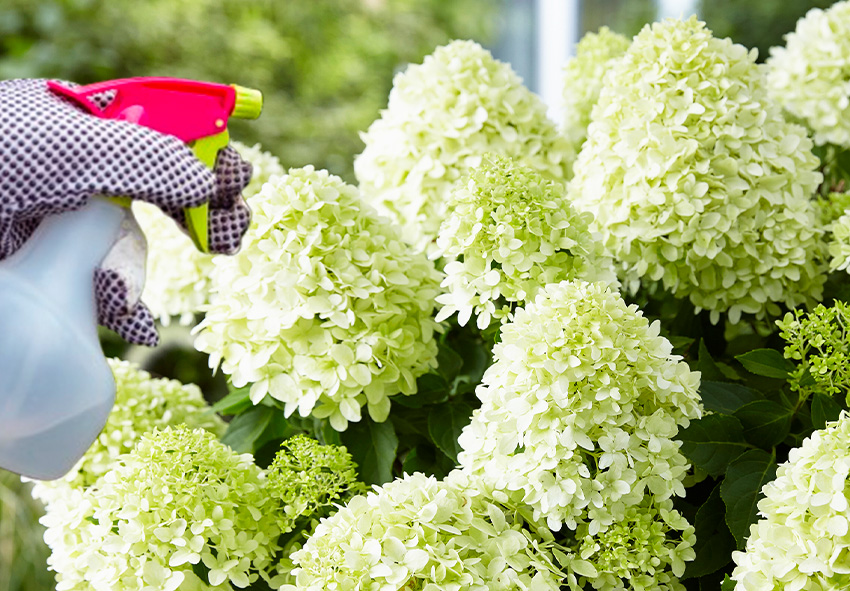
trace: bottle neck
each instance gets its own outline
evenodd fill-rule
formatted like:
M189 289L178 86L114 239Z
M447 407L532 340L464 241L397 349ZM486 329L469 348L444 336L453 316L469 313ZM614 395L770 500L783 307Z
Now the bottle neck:
M93 273L107 254L119 235L122 222L129 210L102 198L92 198L85 206L78 210L46 217L33 234L21 248L4 262L0 263L0 267L16 274L52 300L78 302L93 299Z

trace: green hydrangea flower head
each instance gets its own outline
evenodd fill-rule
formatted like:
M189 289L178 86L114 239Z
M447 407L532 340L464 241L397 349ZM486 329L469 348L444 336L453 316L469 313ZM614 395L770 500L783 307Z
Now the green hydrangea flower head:
M784 349L784 357L797 361L797 367L790 373L788 380L793 390L799 391L805 399L817 391L829 397L839 395L850 405L850 352L847 347L850 340L850 305L837 299L830 308L821 304L808 313L798 310L788 312L782 320L776 322L782 337L787 343Z
M57 589L110 591L243 588L258 580L272 564L280 531L276 514L277 503L264 489L264 476L249 454L238 455L207 431L169 427L144 435L132 452L120 457L113 470L103 475L94 485L78 493L72 510L49 510L42 521L48 528L44 538L53 551L48 563L57 574ZM204 580L195 572L205 571Z
M488 51L472 41L455 41L437 49L420 64L412 65L396 76L387 108L362 136L366 148L354 161L355 173L364 196L383 214L399 225L406 240L424 250L437 235L451 185L480 163L482 156L488 152L513 158L549 178L566 180L574 155L569 143L558 132L556 125L547 118L547 109L542 100L525 87L510 66L494 59Z
M328 417L334 428L341 431L361 418L361 407L367 406L371 417L380 422L388 416L391 395L416 393L416 378L436 366L437 343L432 334L441 327L432 318L441 276L424 254L414 252L391 223L361 201L358 190L332 175L306 167L269 181L252 200L253 218L238 255L214 257L212 300L199 327L196 348L211 355L210 367L221 367L237 388L251 383L250 398L256 405L267 395L283 403L287 417L297 409L302 416Z
M760 591L764 589L779 589L797 591L823 591L849 588L850 576L847 558L850 553L850 522L848 518L850 494L847 484L850 471L850 418L845 411L838 420L815 432L800 447L791 450L788 461L779 466L776 478L761 489L765 496L758 504L760 520L751 526L744 552L733 552L732 556L736 566L732 575L736 591Z
M598 99L604 75L612 67L612 61L623 55L630 45L628 38L605 27L601 27L597 33L587 32L576 46L576 55L568 60L563 72L563 97L564 105L562 131L572 144L577 154L587 136L587 128L591 119L591 111Z
M165 325L169 324L172 318L177 318L181 324L188 325L193 322L195 315L208 300L212 267L212 255L201 253L183 231L154 205L138 201L133 204L133 211L146 237L148 245L145 286L142 298L155 317ZM243 198L251 199L269 179L284 173L278 158L265 151L258 145L251 147L233 141L233 146L253 168L252 180L243 191Z
M845 0L834 4L825 10L814 8L798 21L795 31L785 35L786 47L771 47L771 55L767 62L767 82L771 96L790 114L803 122L814 132L814 142L819 145L830 144L850 148L850 43L850 1Z
M573 531L586 524L590 535L601 533L626 518L629 508L641 504L647 494L656 505L684 493L683 481L689 466L675 439L679 429L702 415L698 377L679 356L671 355L672 344L660 334L660 322L649 323L635 305L628 306L619 295L604 284L575 281L546 285L526 307L518 309L512 322L502 326L501 341L494 346L494 364L488 368L476 393L482 404L459 437L459 464L482 478L506 502L531 507L534 521L544 519L553 531L565 525Z
M288 591L303 591L387 589L435 591L445 589L482 591L492 589L509 591L533 589L542 591L559 589L560 577L546 545L530 532L517 512L508 511L483 493L473 478L455 470L443 481L417 473L379 487L365 495L357 496L330 518L323 520L301 550L293 554L295 584L281 587Z
M304 435L296 435L284 441L280 450L267 470L267 489L274 498L280 501L283 507L282 530L287 531L293 529L284 522L303 516L322 517L329 513L334 504L343 502L350 497L363 492L363 485L357 481L357 467L345 447L324 445Z
M755 63L756 54L726 39L717 39L694 17L686 21L670 19L643 28L606 78L568 192L576 207L594 213L606 247L622 265L622 275L632 290L641 282L658 282L679 298L689 298L697 310L710 310L713 323L725 312L733 325L744 313L760 319L780 314L780 303L790 307L817 302L825 279L825 248L811 197L822 178L805 129L784 120L777 105L768 98L760 66Z
M184 424L191 428L206 430L217 436L223 435L226 425L223 420L210 409L198 387L194 385L185 385L175 380L155 378L132 363L116 359L108 359L116 384L115 403L104 428L96 440L72 470L59 480L37 482L33 488L33 495L48 506L56 500L67 496L70 489L85 489L94 484L97 479L113 468L118 457L132 450L141 436L157 429Z
M433 258L442 257L447 261L442 286L447 292L437 297L437 302L443 305L435 320L442 321L457 312L462 326L475 314L479 329L485 329L493 319L503 322L509 321L516 306L532 299L545 284L571 279L601 280L617 284L612 259L603 255L601 241L588 230L594 216L586 212L576 212L567 199L564 184L548 180L534 170L503 157L486 157L481 165L472 170L467 180L456 185L448 199L447 216L441 226Z
M672 500L655 503L647 496L642 503L628 508L622 518L600 533L591 535L587 524L580 525L576 532L575 540L567 550L568 575L566 581L571 591L583 591L590 586L594 589L641 589L647 591L684 591L685 587L679 581L685 570L685 563L695 558L693 547L696 540L694 529L680 513L674 509Z

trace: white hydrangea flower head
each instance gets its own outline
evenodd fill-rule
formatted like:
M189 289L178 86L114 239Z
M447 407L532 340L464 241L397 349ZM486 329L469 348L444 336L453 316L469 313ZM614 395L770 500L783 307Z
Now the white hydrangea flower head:
M406 240L422 250L437 236L451 185L478 164L486 152L514 158L548 178L566 180L574 155L570 145L547 117L547 108L540 98L522 85L522 81L509 65L495 60L489 52L473 41L456 41L437 49L420 64L412 65L396 76L387 107L363 135L365 150L354 160L354 170L364 196L383 214L399 225Z
M765 496L758 504L760 520L752 525L744 552L734 552L732 556L736 565L732 575L736 591L760 591L764 589L779 589L795 591L829 591L847 588L850 583L850 569L847 558L850 554L850 492L847 485L850 474L850 418L845 411L838 420L815 432L800 447L791 450L788 461L779 466L776 479L762 489Z
M322 521L302 549L293 554L295 585L283 585L283 590L320 591L331 589L351 591L386 589L437 591L442 590L558 590L561 578L546 547L527 530L517 512L507 511L487 496L468 475L456 470L443 481L417 473L379 487L365 495L355 497L334 515Z
M280 532L274 499L264 491L264 476L249 454L238 455L207 431L169 428L144 435L133 451L120 457L115 467L86 490L73 489L74 503L70 511L52 507L41 521L47 528L44 539L53 551L48 563L57 574L57 589L64 591L125 591L193 589L201 590L243 588L258 580L272 564ZM206 582L196 576L194 566L202 564L208 571Z
M643 28L622 58L616 60L593 110L587 140L577 160L568 192L576 208L593 212L607 248L622 265L623 276L632 290L641 280L660 283L679 298L689 298L697 310L710 310L713 323L725 312L733 325L745 312L759 319L780 314L780 303L790 308L819 301L825 279L825 247L811 196L823 178L804 128L784 120L777 105L767 97L763 74L755 60L756 54L726 39L717 39L694 17L686 21L670 19Z
M251 383L250 399L257 405L267 394L283 403L287 417L297 409L302 416L328 417L334 428L341 431L361 418L361 407L367 405L371 418L380 422L388 417L391 395L416 393L416 378L436 366L437 343L432 334L441 328L432 317L441 276L432 263L405 243L397 229L361 200L357 189L328 173L307 166L267 183L252 200L253 218L238 255L214 257L212 300L197 331L196 348L211 355L210 367L221 367L237 388Z
M546 519L549 528L559 530L564 524L573 531L586 522L592 536L625 519L628 508L640 504L648 494L656 504L685 493L682 481L689 466L675 439L679 429L702 415L702 407L698 393L699 373L691 371L681 357L671 354L672 346L660 333L659 321L650 324L634 304L629 306L604 284L575 281L547 285L528 306L517 310L513 322L502 326L501 341L494 346L494 364L488 368L476 393L483 403L459 437L459 462L513 504L531 506L534 520Z
M841 270L850 272L850 213L846 213L831 224L831 238L828 246L830 262L830 271L834 271Z
M116 359L108 359L116 384L115 403L104 428L96 440L70 472L58 480L36 482L31 493L48 507L58 499L63 499L70 494L70 489L86 489L104 474L113 468L118 457L131 451L141 436L157 429L184 424L191 428L207 430L217 436L223 435L226 425L222 419L210 409L198 387L192 384L185 385L175 380L154 378L148 373L129 362Z
M442 306L436 320L441 321L458 312L460 325L465 325L473 313L477 318L477 326L483 330L494 320L506 322L512 318L513 308L533 299L539 289L549 283L572 279L617 283L612 260L604 255L601 240L588 229L594 215L587 212L576 212L568 200L563 183L547 180L540 174L507 158L487 156L479 167L472 169L468 179L455 186L448 200L447 215L442 224L432 258L443 257L447 261L442 286L447 292L436 298Z
M575 541L566 553L568 558L568 573L566 581L571 591L583 591L588 588L610 590L641 589L645 591L684 591L685 587L679 581L685 570L685 563L695 558L693 547L696 540L694 529L680 513L674 509L671 499L657 503L646 497L641 504L629 507L622 518L605 530L594 535L588 533L588 524L581 524L576 531Z
M172 318L177 318L181 324L188 325L193 322L195 315L208 300L213 256L199 251L188 236L167 216L158 207L137 200L133 205L133 211L146 237L148 248L145 286L142 299L155 317L165 325L169 324ZM247 162L253 166L252 179L243 192L243 197L249 199L258 193L263 184L273 177L285 173L278 159L257 145L249 147L234 141L233 146Z
M795 31L785 35L786 47L771 47L771 55L767 62L767 80L771 95L789 114L805 123L814 133L814 142L819 145L830 144L850 148L850 1L843 0L824 10L818 8L812 9L797 22Z
M627 37L612 31L607 27L603 27L596 33L588 32L576 46L576 55L568 60L563 71L563 89L562 94L564 103L562 131L578 153L587 136L587 128L591 119L591 111L598 99L605 73L611 69L612 61L623 55L631 43Z

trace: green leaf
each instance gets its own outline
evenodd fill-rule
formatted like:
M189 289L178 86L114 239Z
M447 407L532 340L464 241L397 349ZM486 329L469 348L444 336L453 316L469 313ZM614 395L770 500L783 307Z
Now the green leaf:
M271 407L261 406L256 406L251 408L244 413L236 416L229 424L227 429L221 440L225 444L229 446L238 453L255 453L257 442L263 434L277 411Z
M438 448L450 458L453 462L457 462L457 456L461 449L458 442L458 437L465 426L470 423L473 407L463 401L455 400L449 403L436 406L432 408L428 416L428 427L431 437Z
M724 414L732 414L746 404L763 398L761 393L753 389L736 384L712 381L701 381L700 392L705 409Z
M454 467L452 460L434 446L430 444L420 444L411 449L405 457L402 468L405 473L410 474L417 472L421 472L427 475L432 475L438 478L444 478Z
M437 371L444 379L447 383L451 383L459 373L463 364L463 358L451 348L446 345L441 344L438 349L437 360L438 364Z
M731 577L726 573L720 587L720 591L734 591L736 586L735 581L731 579Z
M762 376L780 379L786 379L791 371L794 369L793 363L786 359L778 350L763 348L753 350L743 354L737 355L736 358L749 371L754 374Z
M678 439L682 441L681 450L694 465L702 469L712 476L717 477L723 474L731 461L752 447L744 438L742 425L738 419L732 416L715 414L691 422L689 427L679 432Z
M812 398L811 407L811 418L814 429L823 429L827 422L834 421L838 419L842 409L841 405L829 396L819 392L815 392Z
M785 439L789 432L793 415L793 409L784 406L770 400L759 400L748 403L735 411L734 416L739 419L744 429L744 436L746 440L754 445L767 449L771 448Z
M227 395L212 406L212 410L223 415L238 415L252 406L250 399L250 385L230 391Z
M410 408L420 408L427 405L438 404L446 401L449 396L449 386L443 376L433 373L428 373L421 376L417 379L417 390L416 394L410 396L398 395L392 398L393 403Z
M724 519L725 507L720 495L720 485L716 485L706 501L698 510L694 522L696 541L694 547L695 559L687 564L683 578L691 578L700 577L713 573L727 565L731 560L731 554L735 549L735 541Z
M676 335L670 335L668 339L673 347L673 354L684 355L693 343L695 339L691 337Z
M376 484L381 485L393 479L392 468L395 461L399 442L392 422L374 423L369 416L363 416L360 422L349 423L348 429L341 435L342 442L351 454L353 459L357 463L360 480L368 485Z
M696 369L702 373L702 379L707 380L714 380L719 381L724 379L724 375L711 356L707 348L703 339L700 339L698 349L698 361L696 367Z
M757 503L762 497L762 488L776 477L777 466L774 454L759 450L752 450L743 454L730 464L726 472L726 476L721 485L720 493L726 507L726 523L737 542L737 547L740 551L744 549L751 525L757 521Z

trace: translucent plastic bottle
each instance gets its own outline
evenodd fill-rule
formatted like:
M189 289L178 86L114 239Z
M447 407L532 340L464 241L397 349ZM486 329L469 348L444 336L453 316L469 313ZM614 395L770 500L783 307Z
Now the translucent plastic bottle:
M81 210L46 217L33 235L18 252L0 263L0 467L31 478L46 480L58 478L69 471L98 436L114 403L115 383L99 344L93 274L119 235L126 212L121 206L101 198L94 198Z

